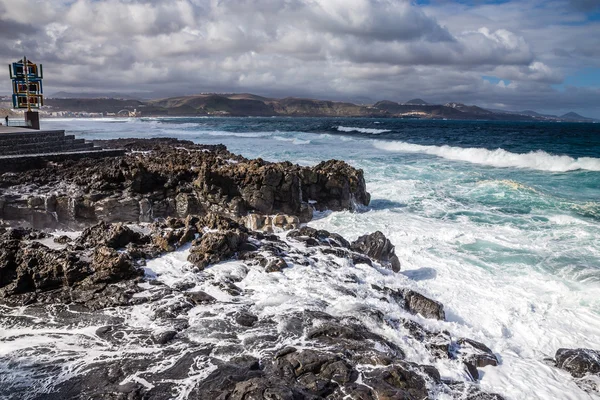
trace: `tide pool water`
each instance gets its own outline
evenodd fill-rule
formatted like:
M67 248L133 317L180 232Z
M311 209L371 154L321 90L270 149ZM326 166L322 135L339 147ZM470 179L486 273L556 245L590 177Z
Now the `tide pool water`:
M44 129L64 129L87 140L129 137L174 137L207 144L223 143L234 153L276 161L287 160L308 166L335 157L364 170L368 190L373 197L370 206L355 212L321 213L309 225L339 233L350 240L379 229L391 240L402 263L402 282L445 304L447 323L431 322L433 328L449 330L454 336L466 336L484 342L501 358L500 366L482 370L481 389L499 393L510 399L594 399L600 395L581 390L570 375L549 365L544 359L553 357L559 347L600 349L600 124L428 121L383 119L277 118L147 118L141 119L43 120Z

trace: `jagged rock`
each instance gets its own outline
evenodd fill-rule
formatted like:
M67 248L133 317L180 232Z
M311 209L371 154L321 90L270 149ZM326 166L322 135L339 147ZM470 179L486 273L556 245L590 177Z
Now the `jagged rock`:
M148 238L139 233L134 231L122 223L112 224L102 221L97 224L85 229L80 236L76 239L75 243L81 245L88 247L93 247L102 244L114 249L120 249L125 247L130 243L143 244L148 242Z
M177 332L172 330L168 330L168 331L159 332L152 335L152 340L157 344L162 345L166 344L174 339L177 334Z
M139 275L143 272L134 266L131 258L127 253L119 252L111 248L104 246L98 246L94 252L92 266L94 273L89 279L96 283L112 283L132 278Z
M457 341L458 348L456 356L457 358L463 361L467 370L474 380L479 380L479 374L476 368L481 368L489 365L494 366L498 366L498 360L492 351L492 350L482 343L466 338L462 338Z
M445 331L441 332L433 332L428 330L414 321L408 320L402 320L402 326L410 331L410 335L420 342L424 344L434 357L439 358L447 358L451 357L451 338L449 333Z
M432 318L440 320L445 320L445 313L443 304L427 297L417 292L410 290L403 291L403 296L405 304L405 308L410 312L414 314L420 314L426 318Z
M401 267L400 262L395 253L395 248L382 232L377 231L369 235L362 236L352 243L351 248L353 250L364 254L380 262L384 266L396 272L399 272Z
M235 322L242 326L248 327L252 327L258 320L257 316L248 312L241 312L235 315Z
M186 298L190 300L193 304L197 305L206 304L210 304L216 302L216 299L212 296L202 291L198 291L196 292L187 292L186 294Z
M365 373L364 383L376 394L375 398L379 400L408 399L425 399L429 397L425 379L407 363L399 363L386 367L373 370Z
M281 272L283 269L288 267L287 263L283 258L279 257L272 257L274 258L266 259L266 258L262 260L266 261L264 263L266 273L267 272Z
M368 205L370 201L370 196L366 191L366 187L364 179L363 171L355 169L343 161L335 160L323 161L315 167L302 169L302 191L305 200L316 202L312 205L318 210L322 210L329 209L334 211L338 211L346 209L354 209L356 205Z
M222 232L209 232L203 235L193 246L188 257L189 261L201 270L207 266L230 258L238 251L243 242L247 241L247 234L242 232L230 231Z
M134 139L127 142L130 148L151 148L150 153L131 152L119 157L96 159L65 160L46 164L44 168L30 170L15 174L5 174L0 177L0 188L11 188L20 185L28 185L33 190L24 198L7 196L0 190L0 219L33 224L37 228L85 227L101 221L110 222L149 222L156 218L179 217L195 214L201 215L211 212L239 219L251 213L271 215L269 225L289 229L296 227L299 222L308 222L312 217L311 199L315 208L338 210L351 209L358 205L367 205L369 201L362 172L341 161L324 162L314 167L301 167L288 162L270 163L260 159L250 160L228 152L224 146L203 146L184 141L167 141L159 138L148 141ZM112 147L113 142L107 141L103 146Z
M600 376L600 351L582 348L576 349L571 349L561 348L557 350L555 357L556 361L556 366L569 372L573 377L580 378L588 374L596 374Z
M389 296L393 300L399 304L405 309L414 314L420 314L426 318L431 318L441 320L445 320L445 313L443 304L427 297L415 291L409 289L399 290L394 290L387 287L382 288L372 284L373 288Z
M247 228L256 231L273 232L275 228L283 230L288 230L297 229L299 224L299 217L280 214L273 216L268 216L252 213L244 218L244 222Z
M311 227L305 226L301 228L287 233L287 238L289 238L304 242L309 247L321 245L323 246L336 247L350 248L350 243L340 235L323 230L317 230Z
M70 237L69 237L65 235L62 235L53 239L54 242L60 244L67 244L73 241L72 240Z

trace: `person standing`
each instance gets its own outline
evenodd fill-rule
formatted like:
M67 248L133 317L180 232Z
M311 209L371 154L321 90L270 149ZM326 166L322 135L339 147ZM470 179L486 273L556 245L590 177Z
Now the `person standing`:
M5 125L8 126L9 120L8 114L5 118Z

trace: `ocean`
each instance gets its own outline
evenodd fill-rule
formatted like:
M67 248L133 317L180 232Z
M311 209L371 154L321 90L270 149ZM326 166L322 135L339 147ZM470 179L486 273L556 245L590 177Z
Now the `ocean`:
M336 118L146 118L138 119L55 119L42 121L44 129L66 129L70 133L89 140L128 137L174 137L206 144L224 143L230 151L249 157L311 165L334 157L363 169L372 201L368 207L352 212L319 212L308 225L339 233L350 240L379 229L391 240L402 263L402 272L395 279L445 304L447 322L422 320L429 328L449 330L454 336L466 336L485 343L500 357L500 366L483 370L480 388L514 399L593 399L599 396L579 389L570 375L545 363L560 347L600 349L600 124L591 124ZM341 301L330 306L329 313L353 312ZM441 360L435 365L446 378L456 378ZM417 362L422 355L417 348L407 355ZM311 279L312 291L319 293L319 280ZM256 287L270 283L255 282ZM276 286L269 293L276 294Z

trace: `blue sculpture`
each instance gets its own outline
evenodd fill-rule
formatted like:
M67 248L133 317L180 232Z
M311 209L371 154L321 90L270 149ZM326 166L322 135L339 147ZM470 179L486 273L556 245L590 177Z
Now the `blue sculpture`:
M30 112L32 108L39 109L43 104L43 85L42 87L43 72L42 65L35 64L23 57L23 59L9 65L10 77L12 81L13 91L12 99L14 108L22 109L25 108Z

